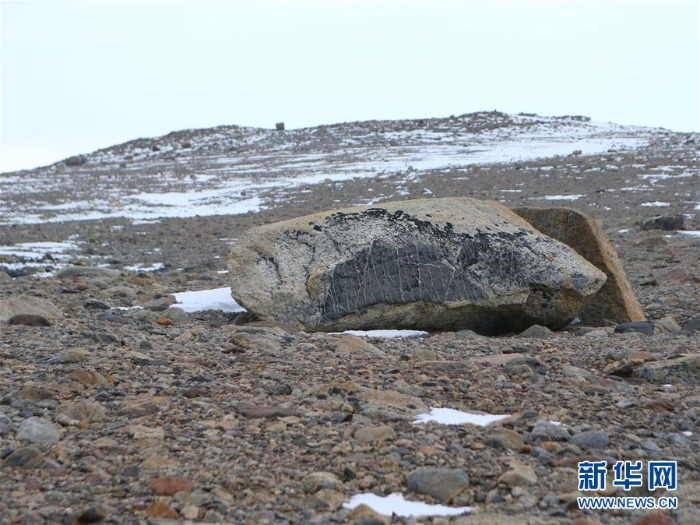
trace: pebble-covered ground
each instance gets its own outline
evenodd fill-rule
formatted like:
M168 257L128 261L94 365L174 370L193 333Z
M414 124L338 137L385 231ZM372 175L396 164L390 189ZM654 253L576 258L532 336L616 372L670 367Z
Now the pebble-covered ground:
M700 255L700 179L700 136L662 132L644 135L647 146L593 155L570 155L524 162L404 171L337 182L330 180L259 193L264 204L257 212L140 222L125 218L24 224L15 218L32 209L31 198L2 200L3 211L15 219L0 228L0 300L30 296L51 302L50 326L0 325L0 522L9 524L90 523L365 523L451 523L465 525L700 525L700 330ZM450 194L496 199L508 205L569 205L596 216L618 251L654 333L615 332L615 327L581 328L490 338L464 331L395 339L292 332L280 326L257 323L245 314L212 310L186 313L175 305L174 292L226 288L225 255L248 227L344 205ZM677 461L678 490L648 492L646 486L625 491L609 483L603 495L677 497L679 509L656 514L646 510L582 511L578 505L578 465L580 461ZM348 507L360 493L387 496L397 493L411 501L474 509L457 516L409 517L382 515L366 506ZM508 416L488 426L416 423L417 417L438 408ZM641 230L639 221L657 214L683 214L684 231ZM23 172L13 184L31 181L34 172ZM73 264L88 270L55 271ZM410 124L394 123L397 133Z

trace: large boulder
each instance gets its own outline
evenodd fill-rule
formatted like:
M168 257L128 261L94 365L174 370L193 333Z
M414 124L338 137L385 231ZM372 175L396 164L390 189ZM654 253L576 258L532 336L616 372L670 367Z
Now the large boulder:
M581 322L588 325L598 326L611 322L615 324L646 320L643 311L635 296L618 255L615 249L602 231L598 223L590 216L571 208L543 208L519 207L512 210L541 232L571 247L579 254L607 275L607 281L579 315Z
M335 210L254 228L245 233L231 251L228 262L234 299L257 317L311 331L394 328L429 330L456 330L467 328L484 334L517 333L536 323L558 330L576 317L607 279L605 275L567 246L537 232L526 221L498 203L467 198L449 198L394 202Z

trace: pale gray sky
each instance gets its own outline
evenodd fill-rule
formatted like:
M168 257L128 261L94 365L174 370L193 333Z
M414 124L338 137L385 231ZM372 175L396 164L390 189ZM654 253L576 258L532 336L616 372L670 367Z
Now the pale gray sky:
M582 114L598 120L663 127L679 131L700 130L699 40L700 12L698 1L488 1L297 2L293 1L103 2L5 1L0 2L0 171L30 168L139 137L156 136L180 129L230 124L270 127L283 120L289 129L345 121L449 116L480 110L523 111L549 115Z

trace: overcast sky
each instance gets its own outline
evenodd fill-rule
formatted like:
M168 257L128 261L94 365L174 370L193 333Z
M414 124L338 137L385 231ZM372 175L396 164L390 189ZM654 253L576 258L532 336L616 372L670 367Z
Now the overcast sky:
M2 1L0 5L0 171L30 168L139 137L157 136L174 130L232 124L270 127L283 120L289 129L354 120L444 117L482 110L520 111L551 115L578 114L616 123L659 126L679 131L698 131L700 114L699 55L700 12L697 1L468 2L410 1L376 2L280 2Z

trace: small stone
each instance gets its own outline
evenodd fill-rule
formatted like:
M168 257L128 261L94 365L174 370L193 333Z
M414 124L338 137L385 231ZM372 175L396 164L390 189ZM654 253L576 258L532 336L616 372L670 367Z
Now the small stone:
M642 220L640 224L642 230L659 230L670 231L683 229L684 225L684 216L681 214L676 214L672 215L661 215L647 218Z
M635 369L636 375L644 378L652 383L669 384L684 384L690 386L695 386L700 384L700 355L694 354L688 356L676 359L664 360L654 362L646 363Z
M141 468L137 465L132 465L125 468L124 469L121 474L122 476L130 478L138 478L141 474Z
M657 361L656 356L650 352L641 351L643 352L629 352L627 355L627 359L630 366L635 367L639 366L645 363L650 362Z
M519 334L520 337L528 338L545 339L549 339L555 337L555 333L547 327L535 324L531 326Z
M182 308L171 306L163 312L163 317L171 320L178 325L187 323L189 320L189 315Z
M100 310L105 311L111 309L111 306L104 302L94 299L83 302L83 307L87 310Z
M181 509L180 513L181 517L187 520L194 520L198 518L199 512L199 507L192 505L187 505Z
M101 374L92 370L83 369L71 371L66 377L67 379L79 382L85 386L106 386L108 383L104 376Z
M176 299L170 295L147 299L139 303L139 304L143 309L148 310L155 312L162 312L168 309L172 305L177 303Z
M353 437L361 443L365 444L373 442L388 441L392 441L396 439L395 431L390 426L382 425L383 426L378 426L359 428L355 431Z
M241 404L235 408L240 414L248 418L267 418L269 419L278 417L295 415L295 411L285 407L260 405Z
M681 326L677 322L673 316L667 316L654 322L654 326L662 333L677 333L681 331Z
M498 479L498 483L503 483L511 487L533 485L537 483L538 478L534 470L531 466L523 464L517 461L513 461L510 469L501 475Z
M250 350L261 351L277 354L282 350L282 345L275 335L266 330L261 328L255 333L240 331L234 335L230 342L234 348L244 351Z
M62 351L55 359L57 364L64 364L79 363L84 361L88 359L89 354L85 349L75 348Z
M110 513L113 509L104 505L95 505L97 506L92 506L82 511L78 517L78 522L86 524L93 523L97 523L105 520Z
M157 454L152 454L145 459L141 464L141 468L149 470L158 470L163 469L169 467L176 467L181 464L176 460L171 458L167 458Z
M55 274L58 279L77 277L87 277L105 279L111 280L119 278L122 274L117 270L99 267L79 266L69 266L60 270Z
M273 432L277 433L286 431L287 427L286 423L282 421L274 421L266 426L265 429L268 432Z
M650 322L630 322L619 324L615 329L615 333L637 332L646 335L653 335L654 331L654 324Z
M224 523L224 518L222 514L213 509L209 509L205 514L202 521L205 523Z
M37 402L40 401L50 399L55 399L60 394L60 389L57 384L41 383L28 383L19 390L18 397L21 399L25 399Z
M148 517L159 518L163 518L176 520L180 518L180 515L171 507L167 503L163 501L157 500L150 506L146 513Z
M695 275L685 268L675 268L662 275L661 278L662 280L667 282L669 281L681 284L688 283L696 283L700 282L700 278Z
M531 431L531 436L538 441L568 441L571 437L567 429L560 425L549 422L538 422Z
M12 421L9 417L4 415L0 415L0 436L3 436L9 434L11 430L12 426Z
M322 489L329 489L342 490L343 484L339 478L333 473L320 471L322 472L314 472L307 475L302 478L301 482L305 491L312 494Z
M128 435L135 440L151 440L162 441L165 437L165 430L161 427L151 427L140 425L132 425L128 427Z
M42 452L35 447L31 446L17 449L0 461L0 469L11 467L28 469L39 468L45 463L46 459Z
M61 436L60 430L52 423L48 420L40 417L30 417L22 422L19 427L17 434L17 439L34 443L55 443L59 441Z
M605 432L598 430L588 430L575 435L570 438L569 442L578 446L584 449L603 449L609 445L609 437Z
M501 427L491 427L486 433L484 437L484 441L487 445L499 448L508 449L518 451L524 446L524 442L518 433L512 430Z
M676 525L676 523L673 519L666 515L659 512L653 512L644 515L636 521L634 525Z
M410 474L406 480L408 488L417 493L429 495L444 503L449 503L459 494L469 487L469 476L464 472L457 469L429 467L425 467L417 470Z
M186 478L178 477L164 476L155 478L150 482L149 487L157 494L163 496L171 496L182 491L192 491L193 482Z
M534 458L538 459L541 463L545 465L550 466L554 465L555 460L553 455L542 447L536 447L538 446L532 448L532 452L531 453Z
M694 318L685 322L682 327L681 332L685 334L692 334L696 332L700 332L700 318Z
M40 315L28 314L19 314L11 317L7 320L7 324L12 325L19 325L39 327L49 327L53 325L49 320L44 317Z
M127 398L122 402L120 407L117 411L117 415L132 418L140 417L157 413L168 409L169 405L169 401L164 397L146 395L143 395L130 398Z
M600 329L596 329L592 330L589 330L582 334L583 337L590 338L605 338L609 337L609 335L607 331Z
M101 421L105 416L107 411L100 403L82 400L63 403L58 409L59 414L64 416L72 420L76 420L81 424L95 423Z
M367 505L362 504L357 506L350 512L349 517L352 521L354 523L358 525L385 525L390 522L388 518L380 514Z
M340 354L349 355L356 358L360 356L375 357L384 357L386 354L376 347L362 338L357 336L348 334L341 337L336 347L336 352Z

